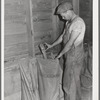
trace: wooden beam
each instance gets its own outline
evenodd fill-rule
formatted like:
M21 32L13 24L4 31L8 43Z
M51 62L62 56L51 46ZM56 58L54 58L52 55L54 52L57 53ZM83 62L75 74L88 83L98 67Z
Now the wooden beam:
M25 33L21 33L19 34L9 35L5 35L4 41L5 43L5 47L8 46L15 45L16 44L17 45L19 43L23 43L28 41L27 36Z
M52 22L53 32L54 32L52 37L54 42L56 38L57 40L58 34L58 29L59 23L58 25L59 20L57 15L55 15L55 10L58 5L58 0L52 0Z
M78 15L79 15L79 0L72 0L73 8L74 8L74 12Z
M32 43L34 43L34 39L33 35L34 35L33 23L32 10L32 4L31 0L25 0L26 5L25 3L26 7L26 23L27 27L28 39L28 45L29 51L29 55L33 57L34 56L35 56L34 44Z

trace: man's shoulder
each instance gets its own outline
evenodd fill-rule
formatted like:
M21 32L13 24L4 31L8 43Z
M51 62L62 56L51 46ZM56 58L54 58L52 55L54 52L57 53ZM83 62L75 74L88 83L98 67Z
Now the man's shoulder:
M84 20L80 17L77 17L76 21L74 22L78 23L82 23L85 24Z
M72 26L80 26L78 25L82 26L85 26L85 24L84 20L80 17L79 16L73 21Z
M86 26L84 21L81 17L77 17L72 23L70 26L69 30L71 31L74 30L79 30L84 29L85 31Z

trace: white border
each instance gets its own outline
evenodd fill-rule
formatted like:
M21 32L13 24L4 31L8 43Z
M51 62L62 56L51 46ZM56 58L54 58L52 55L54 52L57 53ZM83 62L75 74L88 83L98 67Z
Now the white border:
M4 100L4 0L1 0L1 77L2 75L1 80L1 91L2 89L1 94L1 100Z
M98 78L98 68L99 70L98 66L99 68L98 61L98 0L93 0L93 95L92 99L95 100L99 100L98 97L98 88L99 90L98 85L98 81L99 83ZM2 32L1 37L1 66L2 64L1 69L1 77L2 75L1 80L1 91L2 89L1 94L1 98L2 96L1 100L4 100L4 0L1 0L1 34Z
M98 0L93 0L93 100L100 100L98 98L99 94L98 96L99 91L98 93L99 88L98 85L99 80L97 79L99 79L98 76L98 70L99 72L98 68L99 70L98 59L98 55L99 57L98 51L99 47L98 49L98 36L99 38L98 33Z

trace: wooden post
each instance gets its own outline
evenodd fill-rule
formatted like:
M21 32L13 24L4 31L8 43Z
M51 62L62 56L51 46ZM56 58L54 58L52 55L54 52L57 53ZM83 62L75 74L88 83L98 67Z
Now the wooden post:
M74 11L78 16L79 14L79 0L72 0L72 4L74 9Z
M54 42L55 40L59 34L58 35L58 30L59 22L58 24L59 21L58 16L54 14L55 12L55 10L58 5L58 0L52 0L52 24L53 30L54 34L53 32L53 38L52 36Z
M32 4L31 0L27 0L24 2L26 2L25 6L26 4L26 23L27 27L28 41L29 55L33 57L34 55L35 57L35 51L34 46L33 42L34 44L33 40L34 42L34 36L33 38L34 33L33 24L32 9Z

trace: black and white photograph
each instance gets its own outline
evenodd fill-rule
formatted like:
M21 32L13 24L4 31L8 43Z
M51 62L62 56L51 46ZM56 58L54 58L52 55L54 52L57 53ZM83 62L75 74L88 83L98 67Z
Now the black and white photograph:
M3 41L4 45L4 62L3 66L4 74L3 72L4 84L3 86L4 88L3 92L4 96L4 100L94 100L93 95L94 90L93 85L96 82L92 80L97 79L97 77L93 79L94 74L93 72L94 66L96 70L98 65L93 66L93 51L96 45L93 44L94 34L97 35L96 31L94 32L93 25L97 20L93 21L93 0L4 0L4 37ZM97 60L95 58L95 64ZM96 76L98 74L95 72Z

